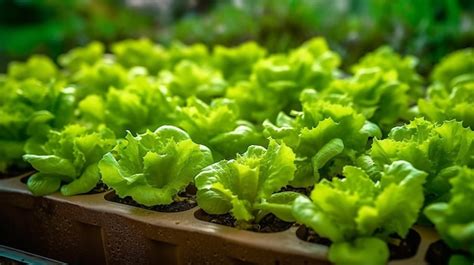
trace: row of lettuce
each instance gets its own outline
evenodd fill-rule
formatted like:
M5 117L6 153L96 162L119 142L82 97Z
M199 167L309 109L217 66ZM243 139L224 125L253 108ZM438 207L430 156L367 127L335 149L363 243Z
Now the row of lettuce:
M340 57L329 49L324 39L316 38L285 54L270 54L256 43L247 43L232 48L217 46L210 50L199 44L188 46L176 43L166 48L145 39L124 41L112 45L109 53L97 42L73 50L59 57L59 67L46 57L33 56L27 62L10 62L7 73L0 76L0 171L6 172L30 165L39 171L29 178L27 185L34 195L46 195L59 191L66 196L90 192L98 183L103 182L121 197L129 196L142 205L165 205L180 199L178 194L192 183L197 187L197 203L208 214L230 214L237 220L237 226L244 229L271 213L285 221L302 223L332 241L328 256L335 264L384 264L389 258L387 240L394 234L404 237L415 223L435 226L444 241L459 254L451 256L451 262L471 262L474 257L474 98L474 51L468 48L449 55L436 66L428 81L416 73L416 58L396 54L389 47L383 47L365 56L347 72L340 70ZM288 186L313 189L309 197L293 191L281 191Z

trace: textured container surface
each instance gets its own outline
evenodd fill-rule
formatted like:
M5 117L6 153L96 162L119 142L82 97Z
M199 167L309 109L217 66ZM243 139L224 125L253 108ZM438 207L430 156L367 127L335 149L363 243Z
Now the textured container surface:
M193 216L199 207L176 213L162 213L109 201L104 198L108 193L104 193L66 197L58 193L43 197L33 197L19 177L0 180L0 243L27 251L74 264L229 264L239 265L262 264L328 264L326 258L327 246L302 241L296 237L296 225L285 231L274 233L259 233L232 228L199 220ZM408 259L390 261L390 265L407 264L426 264L425 257L428 246L439 238L428 228L414 228L421 235L422 239L416 255Z

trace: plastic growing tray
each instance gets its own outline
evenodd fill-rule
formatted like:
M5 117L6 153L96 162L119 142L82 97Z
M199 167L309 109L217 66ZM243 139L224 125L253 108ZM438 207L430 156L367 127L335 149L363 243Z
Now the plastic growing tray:
M326 246L303 241L296 236L297 225L285 231L274 233L260 233L242 230L199 220L194 215L199 207L176 213L162 213L113 202L106 199L110 192L95 194L66 197L58 193L43 197L33 197L21 180L24 176L0 180L0 243L9 246L74 264L164 264L168 265L181 264L230 264L239 265L262 264L329 264L326 258L327 250ZM388 264L426 264L425 257L429 245L438 239L437 235L427 228L415 228L422 238L416 255L408 259L393 260Z

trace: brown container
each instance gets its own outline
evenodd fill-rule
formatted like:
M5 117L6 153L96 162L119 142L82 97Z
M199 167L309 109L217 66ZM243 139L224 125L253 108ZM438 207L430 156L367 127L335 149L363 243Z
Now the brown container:
M168 265L181 264L232 264L236 265L265 264L329 264L326 257L327 246L301 241L296 235L297 225L288 230L276 233L259 233L228 227L199 220L193 216L199 207L176 213L165 213L152 211L109 201L104 198L110 193L104 193L66 197L58 193L43 197L34 197L27 189L25 184L21 182L22 176L0 180L0 243L73 264L163 264ZM422 240L415 256L409 259L390 261L390 265L405 264L426 264L425 255L429 245L439 238L428 228L414 228L421 236Z

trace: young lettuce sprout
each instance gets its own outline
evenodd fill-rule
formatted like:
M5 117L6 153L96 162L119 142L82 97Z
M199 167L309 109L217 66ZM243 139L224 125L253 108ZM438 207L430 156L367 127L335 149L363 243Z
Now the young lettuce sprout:
M374 136L380 137L381 133L379 128L374 124L367 121L364 116L351 107L319 100L315 91L306 89L302 94L303 112L293 112L294 118L282 113L278 116L275 126L268 120L264 122L264 134L285 143L293 149L297 157L296 163L297 167L295 178L290 185L297 187L308 187L318 182L321 177L330 178L339 176L344 165L354 164L357 157L366 151L369 138Z
M115 191L120 198L129 196L138 203L146 206L163 205L170 204L177 198L177 194L186 188L201 169L213 163L212 154L207 147L195 143L190 139L189 135L180 129L172 126L161 126L154 132L148 131L135 137L129 132L124 140L118 143L111 152L105 154L99 165L103 182Z
M24 155L23 158L33 166L38 172L31 176L28 180L27 185L29 189L33 194L38 196L50 194L60 189L62 194L67 196L89 192L97 185L100 179L99 169L97 165L102 156L112 148L116 142L113 132L103 127L95 131L80 125L74 124L66 126L62 131L51 131L48 137L48 141L38 149L39 153L29 154Z
M463 166L474 167L474 158L472 155L474 152L474 132L468 128L464 128L460 122L452 121L447 121L440 124L430 122L420 118L414 120L403 126L393 128L389 134L388 138L380 140L375 139L369 152L374 166L381 170L385 165L397 160L404 160L409 162L416 168L424 171L428 173L427 180L425 186L426 204L440 200L445 200L449 193L449 180L455 175L457 166ZM366 168L362 163L361 167Z
M228 159L233 158L238 153L243 153L251 145L266 145L267 141L254 125L248 122L239 119L239 109L235 102L226 98L214 99L209 105L195 97L188 98L186 106L181 109L176 120L176 124L188 132L192 139L198 143L208 146L213 152L214 158L218 159L222 157Z
M424 200L423 191L423 186L427 173L415 169L410 163L403 161L397 161L383 168L380 181L374 182L361 168L350 166L345 166L343 172L345 179L334 178L330 181L326 179L315 185L314 189L311 194L311 199L301 196L294 201L293 208L293 215L297 221L311 228L322 237L329 238L332 242L329 251L329 260L339 265L346 264L362 264L366 265L385 264L389 257L389 250L384 240L394 233L404 237L415 222Z
M451 257L449 264L470 264L474 261L474 173L474 169L465 167L457 167L455 175L449 181L452 187L450 191L450 199L446 202L437 202L426 207L424 213L434 224L442 239L452 248L458 250L465 251L471 258L460 255L455 255ZM459 260L457 263L454 261Z
M276 193L284 187L293 179L295 168L294 162L295 156L292 150L284 144L279 144L271 139L267 150L260 146L250 146L244 154L240 155L234 160L222 160L203 169L195 178L195 184L198 190L197 197L198 205L209 214L223 214L230 213L236 220L238 226L245 228L252 222L258 223L265 215L272 213L284 221L294 221L291 212L291 204L299 194L294 192L284 192Z

